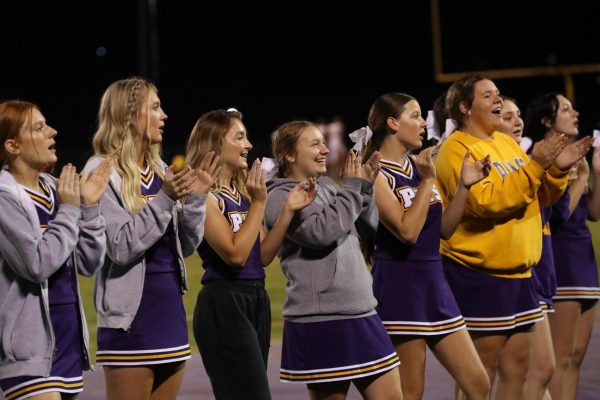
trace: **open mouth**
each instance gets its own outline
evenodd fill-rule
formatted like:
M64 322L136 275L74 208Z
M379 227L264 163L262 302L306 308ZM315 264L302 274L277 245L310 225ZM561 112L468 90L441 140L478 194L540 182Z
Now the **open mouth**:
M56 145L57 144L53 143L47 148L51 151L56 151L55 147Z

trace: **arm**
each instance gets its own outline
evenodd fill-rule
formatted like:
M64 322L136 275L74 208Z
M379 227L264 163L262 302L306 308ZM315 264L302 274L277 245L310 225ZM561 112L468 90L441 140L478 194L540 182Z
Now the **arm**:
M81 205L81 218L79 221L79 236L74 254L75 258L75 262L78 272L86 276L92 276L104 263L106 251L105 224L105 220L100 214L98 205L87 206Z
M508 216L535 200L537 202L537 191L541 183L541 179L546 172L542 166L533 160L529 160L520 148L518 154L526 163L516 171L511 171L503 177L497 169L479 183L472 186L465 207L464 215L480 218L495 218ZM459 175L465 152L468 150L462 143L454 141L445 143L439 151L436 162L436 169L438 176L438 181L443 194L445 204L451 201L460 181ZM495 161L491 161L492 167Z
M207 194L215 182L220 173L221 169L218 165L220 157L215 155L214 151L210 151L202 159L199 167L195 170L191 187L191 192L184 201L183 207L178 208L179 237L181 244L182 252L184 257L188 257L193 253L203 240L206 211L205 205Z
M471 153L469 149L464 156L459 183L452 199L444 209L442 214L441 227L441 238L445 239L449 239L456 229L462 218L469 193L469 191L472 186L488 176L491 170L491 161L489 155L483 159L470 162Z
M103 265L106 253L105 222L104 218L100 214L99 201L107 189L112 170L112 160L109 158L105 158L100 163L91 173L85 170L80 174L79 180L81 203L81 218L79 222L80 231L76 249L74 254L75 260L75 266L78 272L86 276L91 276Z
M588 218L592 221L596 221L600 220L600 147L595 147L593 152L592 159L592 183L589 195L588 202Z
M411 205L406 209L398 200L387 183L383 175L381 174L376 178L375 185L375 189L376 193L375 200L379 213L380 219L384 226L401 241L408 244L415 244L421 232L427 216L431 199L434 179L432 178L422 180Z
M56 216L48 225L41 237L37 235L19 202L10 193L2 192L0 196L0 202L3 211L0 215L0 240L1 252L8 265L15 274L34 283L43 283L61 267L75 248L78 239L79 229L77 222L81 212L78 207L63 204L59 209Z
M107 252L112 261L118 265L125 266L129 265L139 258L164 235L168 226L172 219L172 210L175 205L175 201L168 197L162 189L157 194L141 211L133 216L120 206L114 190L109 189L104 194L100 202L101 212L106 222L106 230Z
M563 171L559 169L553 164L549 169L547 174L542 179L542 184L538 192L539 201L542 208L550 206L560 199L564 193L567 187L569 170Z
M310 248L319 249L327 247L351 231L353 225L362 211L362 198L360 190L363 179L355 177L345 177L342 189L335 194L335 201L324 205L313 203L299 211L291 223L286 237L301 246ZM269 195L269 205L266 212L266 224L271 227L277 219L287 196L287 192L283 190L274 190ZM335 185L332 181L329 185Z
M379 220L379 214L377 206L374 200L374 184L364 179L361 186L361 194L363 198L361 212L355 224L358 234L361 239L367 239L373 237L377 231Z
M575 176L569 188L568 218L570 217L578 205L582 195L585 193L586 188L588 184L589 174L589 168L586 161L582 160L576 168Z
M247 177L246 186L252 201L245 219L240 228L237 232L233 232L230 226L221 212L215 199L212 195L207 202L207 212L205 224L205 238L209 244L226 263L232 267L243 268L255 243L259 238L260 230L262 226L266 202L266 187L260 161L256 159Z
M197 248L203 240L206 215L206 206L207 194L193 194L188 195L182 207L178 207L179 240L180 240L183 256L187 257L194 253Z
M289 226L296 212L310 204L316 197L316 180L312 178L308 181L303 181L297 184L288 194L284 205L276 221L267 234L263 225L261 228L261 261L264 266L268 266L273 260L282 244Z
M221 212L214 196L210 196L206 202L206 216L204 237L208 243L225 262L232 267L243 268L255 242L258 238L266 204L262 201L253 201L245 219L239 230L234 233L226 219Z

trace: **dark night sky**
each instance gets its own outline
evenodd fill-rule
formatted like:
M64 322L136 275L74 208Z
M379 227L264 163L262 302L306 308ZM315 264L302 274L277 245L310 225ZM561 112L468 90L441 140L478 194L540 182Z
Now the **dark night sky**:
M430 8L428 0L399 1L361 0L252 2L157 0L157 45L143 58L147 36L139 19L139 2L135 0L90 0L39 3L22 2L16 5L2 4L0 31L0 99L17 98L38 102L49 123L58 129L59 159L81 165L88 155L101 93L112 81L143 73L157 83L164 108L169 116L164 141L164 159L182 151L195 120L206 111L234 106L244 113L244 120L255 147L252 156L268 155L270 133L279 123L298 118L313 120L341 115L350 131L364 125L370 104L380 94L394 90L416 95L425 113L437 96L450 85L434 82ZM447 72L518 67L600 63L600 14L591 1L552 2L507 0L498 2L440 0L445 68ZM576 106L582 113L581 129L588 133L600 120L600 73L575 76ZM533 97L545 91L564 91L562 77L496 80L501 92L518 99L523 109ZM104 56L96 54L100 46L107 50ZM149 61L153 53L157 60L155 66Z

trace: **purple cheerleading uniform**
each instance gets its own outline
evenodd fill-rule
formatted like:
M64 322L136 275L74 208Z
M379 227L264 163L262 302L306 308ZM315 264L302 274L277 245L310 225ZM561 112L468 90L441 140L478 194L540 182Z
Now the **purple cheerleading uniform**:
M567 300L582 300L589 299L596 300L600 298L600 287L596 261L592 242L591 233L587 225L587 194L583 194L570 218L565 221L558 220L552 226L552 241L555 262L557 286L556 294L553 298L554 301ZM554 207L559 207L569 203L569 196L565 195Z
M225 263L215 251L210 246L204 239L198 249L198 253L203 261L203 267L205 270L201 280L202 284L213 281L226 280L264 280L265 274L260 255L260 239L259 237L252 248L244 268L234 268ZM249 204L235 187L231 189L223 187L217 192L211 192L217 201L219 209L230 225L234 233L240 229L247 215L249 208Z
M373 292L378 302L377 311L388 334L425 336L446 334L465 328L465 323L449 286L445 278L439 250L442 208L442 199L434 186L427 217L416 243L412 245L401 243L383 224L379 224L375 242L373 274ZM402 165L386 160L381 161L381 172L404 210L408 210L421 182L421 177L408 156Z
M55 353L49 377L31 376L22 376L0 380L0 387L7 399L14 400L23 399L46 392L80 393L83 389L83 349L81 320L78 302L76 280L76 273L70 259L48 279L48 291L50 315L55 342ZM39 218L41 228L45 230L48 226L49 222L55 218L59 207L57 200L56 192L41 179L40 184L43 194L32 191L22 186L33 202Z
M532 270L532 279L534 282L539 299L540 307L544 313L550 313L554 312L554 308L552 299L556 292L556 275L554 261L550 223L552 212L552 207L541 208L542 230L542 253L539 261Z
M174 230L172 220L164 235L151 247L144 254L146 265L143 290L140 304L129 330L106 328L98 328L98 342L97 365L125 366L150 365L182 361L191 358L191 351L188 338L186 314L182 299L181 280L176 260L177 255ZM163 180L148 167L141 174L141 192L146 201L151 202L162 186Z

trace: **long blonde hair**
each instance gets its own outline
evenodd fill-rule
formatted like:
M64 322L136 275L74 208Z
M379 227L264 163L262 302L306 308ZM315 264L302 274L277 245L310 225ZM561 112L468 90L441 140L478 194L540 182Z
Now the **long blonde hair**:
M149 107L148 101L150 92L157 93L157 87L143 78L131 78L114 82L107 88L102 97L98 117L98 128L93 137L93 147L96 155L113 158L113 163L122 179L121 198L127 211L134 214L140 211L145 205L140 186L141 174L136 161L137 157L135 145L135 139L140 140L143 134L149 141L148 131L138 132L136 128L136 122L141 114L144 107ZM144 156L151 169L164 179L163 163L160 157L160 144L150 144Z
M242 120L242 114L237 111L215 110L206 113L199 117L190 135L186 148L186 163L193 168L198 168L204 156L210 151L214 151L216 155L220 156L219 164L223 166L223 139L231 127L234 119ZM232 178L232 183L247 201L251 201L246 186L247 171L243 170L235 173ZM218 191L224 183L217 179L212 189Z

